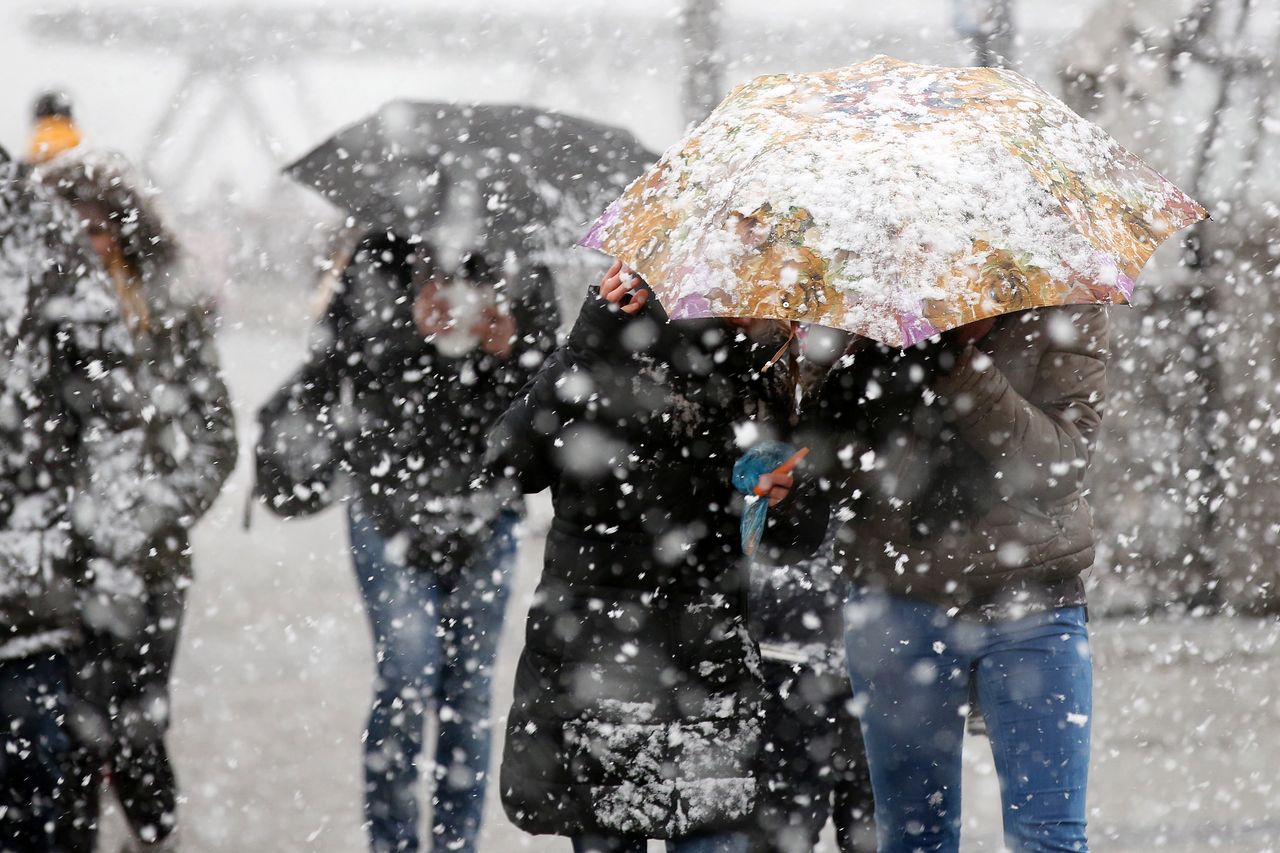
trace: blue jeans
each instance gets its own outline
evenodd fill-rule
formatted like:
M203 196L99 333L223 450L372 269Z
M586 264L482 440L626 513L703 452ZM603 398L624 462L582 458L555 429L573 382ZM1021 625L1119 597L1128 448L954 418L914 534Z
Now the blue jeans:
M747 835L740 833L722 833L670 840L666 842L667 853L746 853L748 846ZM648 840L641 838L594 835L584 835L572 837L574 853L646 853Z
M853 592L846 607L846 640L848 667L862 724L873 788L880 853L953 852L959 850L962 746L968 705L975 698L986 722L1002 796L1005 845L1013 851L1086 851L1086 792L1090 743L1092 669L1083 607L1058 608L1010 621L985 623L950 617L938 607L903 597Z
M0 850L17 853L66 849L70 814L67 805L74 752L65 726L70 667L64 654L46 652L19 659L0 660Z
M350 515L350 538L356 572L373 632L378 678L365 741L366 816L374 852L419 851L416 759L422 750L428 710L434 708L438 725L433 771L434 803L432 834L434 849L473 853L481 821L491 748L491 678L508 595L508 581L516 559L518 515L507 511L496 518L489 538L465 566L451 568L452 576L440 574L431 566L408 566L396 561L386 542L355 506Z

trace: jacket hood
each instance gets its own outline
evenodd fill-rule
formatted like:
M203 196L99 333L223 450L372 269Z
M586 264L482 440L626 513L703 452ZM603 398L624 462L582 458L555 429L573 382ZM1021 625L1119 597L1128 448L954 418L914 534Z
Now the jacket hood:
M36 168L37 178L54 193L71 204L95 203L103 206L120 231L124 255L145 276L168 267L177 260L177 241L164 225L155 201L155 193L137 173L123 155L108 150L74 149L53 158Z
M66 211L33 176L28 166L11 162L0 164L0 357L7 358L22 337L37 333L40 326L58 323L111 324L117 312L115 295L108 287L91 286L81 290L62 284L102 276L101 267L78 227Z

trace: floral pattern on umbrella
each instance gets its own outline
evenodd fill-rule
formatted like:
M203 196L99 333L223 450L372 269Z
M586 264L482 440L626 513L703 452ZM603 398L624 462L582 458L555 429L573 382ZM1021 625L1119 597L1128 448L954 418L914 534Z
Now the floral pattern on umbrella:
M880 56L854 66L818 73L761 77L735 89L718 108L609 207L579 243L619 257L647 279L673 319L713 316L748 316L812 322L844 329L901 347L970 321L1047 305L1128 302L1140 271L1164 238L1207 216L1205 209L1102 131L1030 81L1008 69L927 67Z

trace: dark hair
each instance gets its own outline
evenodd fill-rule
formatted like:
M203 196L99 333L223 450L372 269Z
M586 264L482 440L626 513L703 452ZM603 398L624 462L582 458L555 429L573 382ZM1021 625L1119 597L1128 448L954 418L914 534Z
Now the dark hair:
M348 280L348 271L357 266L368 265L376 268L397 279L407 288L416 281L434 274L434 251L426 242L410 243L408 239L391 231L376 229L368 232L361 238L343 275L344 283Z
M43 93L35 101L33 111L35 120L52 117L64 117L72 120L72 105L69 96L64 92L55 90Z
M362 236L341 276L341 286L330 303L326 320L338 337L343 338L348 332L356 316L350 297L353 271L367 265L391 277L409 296L422 283L438 274L435 247L424 241L412 241L400 234L386 229L371 229Z
M501 269L479 250L474 249L464 253L458 265L455 273L456 277L479 285L495 286L503 280Z

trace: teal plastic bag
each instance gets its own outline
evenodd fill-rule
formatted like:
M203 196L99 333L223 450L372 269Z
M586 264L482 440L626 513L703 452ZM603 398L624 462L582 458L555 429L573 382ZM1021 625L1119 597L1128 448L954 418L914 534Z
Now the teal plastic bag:
M767 498L757 497L754 491L760 477L771 472L780 466L799 450L795 445L779 441L765 441L751 448L735 463L732 475L732 485L747 498L747 504L742 517L740 527L742 552L748 556L753 556L763 536L769 506Z

